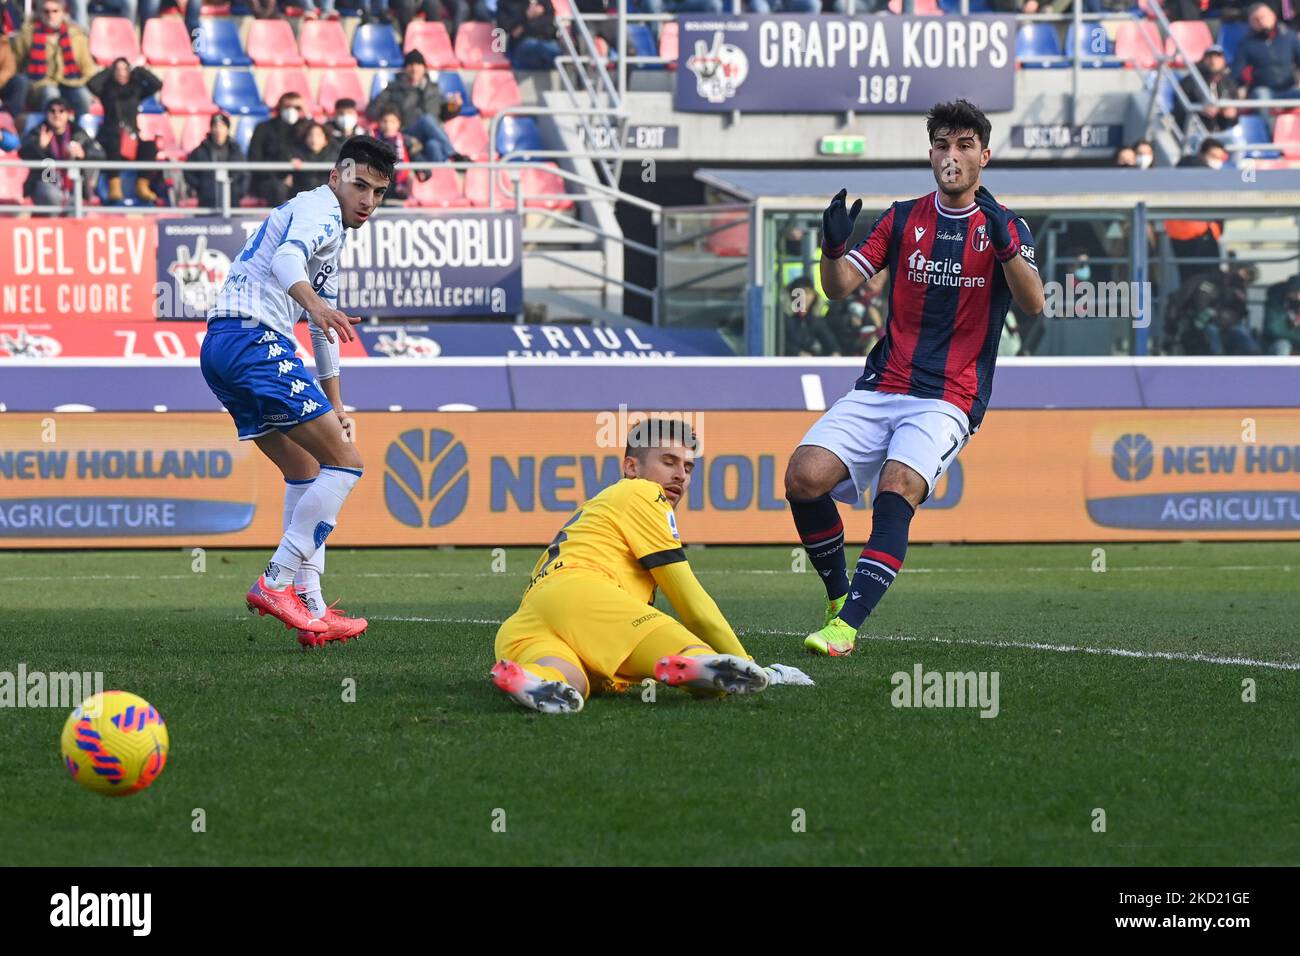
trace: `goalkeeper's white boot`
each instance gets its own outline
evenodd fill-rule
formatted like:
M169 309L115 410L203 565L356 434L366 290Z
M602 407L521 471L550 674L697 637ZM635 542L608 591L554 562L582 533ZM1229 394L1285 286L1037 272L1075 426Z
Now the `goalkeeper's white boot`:
M728 694L747 694L760 692L768 686L769 677L766 671L756 663L737 656L721 654L695 656L673 655L660 659L655 666L655 679L666 684L699 690L718 691Z
M576 713L582 710L584 703L583 695L570 684L562 681L547 681L530 673L514 661L501 660L491 668L490 677L495 686L524 706L543 713Z

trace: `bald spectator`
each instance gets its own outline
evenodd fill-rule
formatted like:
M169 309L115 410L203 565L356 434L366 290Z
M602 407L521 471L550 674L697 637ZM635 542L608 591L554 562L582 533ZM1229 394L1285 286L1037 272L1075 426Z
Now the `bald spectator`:
M96 71L96 65L90 53L88 36L83 28L69 20L64 0L43 0L37 7L39 18L33 17L13 40L13 49L28 86L28 107L39 110L51 100L58 98L65 100L75 113L88 113L91 108L91 98L85 87Z

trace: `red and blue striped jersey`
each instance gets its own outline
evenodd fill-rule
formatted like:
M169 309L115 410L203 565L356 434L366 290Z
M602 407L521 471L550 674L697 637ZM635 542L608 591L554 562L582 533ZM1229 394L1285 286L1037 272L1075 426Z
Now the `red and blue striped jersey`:
M849 261L866 279L889 267L889 306L885 333L867 357L864 371L854 388L906 394L947 401L966 412L973 432L979 425L988 403L1001 333L1012 296L981 211L974 202L960 210L941 205L938 191L917 199L894 203L875 223L864 241L846 254ZM1033 239L1025 220L1015 216L1009 227L1025 261L1036 269Z

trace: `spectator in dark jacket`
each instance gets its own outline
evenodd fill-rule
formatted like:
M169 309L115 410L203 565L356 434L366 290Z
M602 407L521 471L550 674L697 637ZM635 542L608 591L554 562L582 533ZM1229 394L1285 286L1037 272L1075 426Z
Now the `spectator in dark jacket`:
M419 140L422 145L422 161L443 162L458 155L440 120L449 118L459 113L461 101L459 94L444 98L439 87L430 76L424 56L417 50L411 50L405 55L403 71L367 106L367 116L376 121L388 110L395 110L400 117L402 132Z
M299 93L287 92L277 101L276 115L257 125L249 144L249 162L290 162L294 157L296 148L310 121L303 116L303 98ZM260 171L252 175L252 193L273 206L278 206L289 199L293 178L288 172Z
M348 98L339 98L334 105L334 115L324 125L325 131L332 141L340 145L357 132L365 132L358 129L359 117L355 100Z
M302 142L297 147L295 158L303 163L318 163L327 162L333 164L338 158L340 147L331 141L325 129L321 124L313 122L307 126ZM297 170L293 175L293 190L297 192L313 189L325 184L329 180L330 171Z
M1222 46L1214 45L1207 49L1197 68L1211 94L1211 100L1225 100L1239 98L1239 87L1233 79ZM1235 107L1206 107L1199 115L1208 132L1221 132L1236 125L1239 113ZM1190 101L1194 103L1201 102L1202 98L1194 77L1190 75L1182 80L1180 85ZM1174 109L1176 122L1180 128L1186 129L1187 113L1180 100L1176 100Z
M812 280L806 275L801 275L787 285L784 307L785 355L839 355L841 346L827 316L827 304L818 294Z
M211 118L209 135L187 156L190 162L242 163L246 158L242 149L231 135L231 119L224 114L218 113ZM184 173L185 181L198 196L200 206L208 208L219 208L221 198L215 171L188 171ZM228 174L230 183L230 204L235 208L248 192L249 184L249 172L229 170Z
M561 49L556 39L556 28L554 10L551 0L499 0L497 14L497 25L508 34L508 54L514 68L529 70L548 70L553 67L555 58L560 55Z
M6 36L0 34L0 107L16 117L26 110L28 83L25 75L18 70L18 61Z
M429 22L443 22L453 40L460 25L467 20L474 19L491 22L491 15L484 0L422 0L393 0L388 6L396 18L400 33L404 36L407 27L411 21L421 16Z
M1249 9L1248 20L1252 32L1240 40L1233 66L1233 78L1247 88L1250 97L1261 99L1300 99L1300 89L1297 89L1296 69L1300 64L1300 36L1278 22L1277 15L1265 3L1256 3Z
M73 181L61 164L70 160L102 160L104 155L100 145L73 121L74 116L65 100L57 98L47 103L45 120L33 128L24 140L19 151L19 157L26 160L53 160L51 164L30 171L24 186L24 195L32 198L36 205L65 205L72 197ZM93 181L94 176L84 176L86 183Z
M157 160L156 143L140 139L137 118L141 102L161 90L162 84L158 77L143 66L133 68L126 58L119 57L112 65L92 77L87 86L101 101L105 110L97 138L109 160L137 159L146 162ZM157 175L152 172L136 179L136 196L143 201L152 203L158 199L150 181ZM119 170L110 170L106 176L109 202L119 202L123 199Z

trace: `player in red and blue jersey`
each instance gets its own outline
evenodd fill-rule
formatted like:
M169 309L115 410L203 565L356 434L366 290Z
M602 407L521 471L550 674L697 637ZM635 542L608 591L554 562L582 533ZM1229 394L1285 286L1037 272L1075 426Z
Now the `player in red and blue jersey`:
M785 479L786 494L801 539L826 588L828 603L823 627L804 640L809 651L838 657L851 653L858 631L903 566L911 518L979 426L987 407L1004 319L1012 301L1032 316L1042 310L1045 296L1035 263L1033 238L1025 221L999 204L979 180L990 158L991 123L977 106L962 100L936 105L927 116L930 164L939 189L921 198L893 203L856 248L847 247L862 200L847 209L845 189L836 194L824 214L820 274L827 297L840 300L882 272L887 274L889 313L884 336L871 352L857 384L816 422L791 457ZM877 481L872 530L850 582L844 560L844 530L835 501L854 503Z

